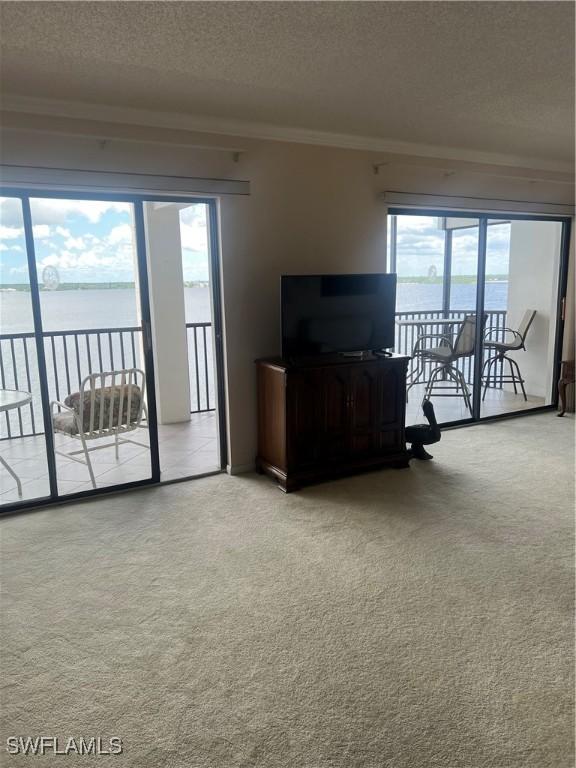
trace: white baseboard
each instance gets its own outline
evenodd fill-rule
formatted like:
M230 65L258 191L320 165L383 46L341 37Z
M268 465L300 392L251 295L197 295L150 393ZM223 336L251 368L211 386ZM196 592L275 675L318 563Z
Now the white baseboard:
M226 470L229 475L237 475L246 473L251 472L255 470L255 466L254 462L249 464L239 465L232 465L228 464L226 467Z

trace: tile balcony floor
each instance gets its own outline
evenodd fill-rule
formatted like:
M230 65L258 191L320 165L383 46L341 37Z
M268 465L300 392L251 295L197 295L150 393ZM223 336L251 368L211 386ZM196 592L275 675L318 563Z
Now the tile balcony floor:
M485 399L481 405L481 417L489 417L543 406L546 404L544 398L528 394L526 402L521 394L517 394L502 389L488 388ZM470 413L466 406L462 397L436 397L432 395L432 400L437 420L440 424L470 418ZM425 384L417 384L409 390L406 412L406 425L425 422L421 407L425 388ZM473 395L473 387L469 386L471 398Z
M158 426L161 477L162 481L219 471L220 467L217 419L215 413L191 414L191 421L178 424ZM124 436L143 444L138 446L130 443L119 446L119 459L116 459L113 443L106 439L90 441L89 448L101 444L108 446L90 453L98 488L146 479L151 475L148 429L141 429ZM23 493L22 500L30 500L49 495L49 486L44 437L40 436L17 438L0 442L0 454L20 477ZM92 489L87 466L57 454L57 471L59 494L64 495ZM0 505L19 500L15 483L6 470L0 466ZM68 452L81 448L78 440L58 434L55 438L56 448Z

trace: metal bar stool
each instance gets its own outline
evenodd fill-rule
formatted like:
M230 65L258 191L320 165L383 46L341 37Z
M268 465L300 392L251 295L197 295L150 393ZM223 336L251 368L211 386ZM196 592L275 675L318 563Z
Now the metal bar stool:
M485 399L490 380L490 374L493 367L500 362L503 371L499 377L500 384L508 383L513 385L515 394L518 394L518 386L520 386L525 402L527 397L522 376L517 361L507 355L509 351L525 350L525 339L536 314L536 310L527 309L517 330L509 328L499 329L493 327L486 330L484 348L492 352L483 365L481 378L484 385L482 400ZM508 341L499 341L491 340L490 336L497 330L512 334L512 339ZM508 375L504 374L504 362L508 363L510 372Z

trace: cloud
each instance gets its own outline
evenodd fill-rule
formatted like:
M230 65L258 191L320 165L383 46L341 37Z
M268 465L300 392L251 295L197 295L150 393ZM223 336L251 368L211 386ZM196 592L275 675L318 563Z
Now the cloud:
M71 237L70 228L61 225L69 222L70 218L80 217L92 224L98 224L104 215L110 212L120 214L129 215L132 204L113 201L67 200L44 198L33 198L30 202L34 235L36 239L45 239L58 235L62 237ZM24 236L22 208L20 198L0 197L0 238L15 238Z
M0 225L0 238L5 239L13 239L20 238L24 236L24 231L22 227L17 227Z
M22 265L18 266L14 266L7 270L10 275L24 276L25 279L20 282L28 283L28 269L27 265Z
M397 272L403 276L427 275L430 266L435 266L439 274L442 274L444 262L444 232L438 228L438 220L434 217L414 216L398 216L397 243ZM475 275L477 270L478 244L478 228L467 228L453 230L452 251L452 275ZM510 230L509 223L488 226L487 251L487 271L489 273L507 273L508 265Z
M179 215L182 222L189 224L196 222L206 223L207 215L207 206L203 203L195 203L179 210Z
M23 226L23 219L21 201L17 198L10 198L2 197L0 200L0 222L3 226L22 228Z
M70 200L48 198L34 198L30 200L33 224L38 225L60 225L58 233L65 237L71 233L62 226L71 216L80 216L93 224L98 223L106 213L112 211L118 213L129 214L131 210L131 204L114 201ZM23 227L23 221L21 201L17 198L0 197L0 220L3 225L10 227Z
M122 224L112 228L107 237L107 241L112 245L131 243L133 242L133 230L131 226L127 224Z
M405 215L403 216L397 216L397 221L398 231L403 230L407 230L411 232L428 231L435 229L437 231L441 234L441 230L439 230L437 217L414 215Z
M69 237L64 240L64 248L71 250L83 250L89 247L89 239L85 237ZM57 247L54 243L51 247Z
M130 281L134 280L134 270L132 258L118 258L117 254L107 255L94 251L88 251L80 254L67 251L63 251L57 254L51 254L42 259L38 265L40 270L48 266L54 266L59 270L61 278L65 282L83 282Z
M70 237L64 240L62 247L54 247L54 243L49 244L53 253L44 254L38 261L39 267L54 266L61 272L61 277L64 281L73 282L106 280L110 281L121 280L133 280L135 272L132 229L128 224L114 226L104 237L97 237L91 233L77 237Z
M48 239L51 235L51 227L45 224L33 225L33 235L35 239Z
M31 200L36 257L39 272L47 266L55 266L59 271L62 282L133 281L135 276L134 253L133 244L136 238L129 223L130 204L103 201ZM17 279L16 275L28 273L25 258L12 252L19 250L25 253L21 246L24 234L19 200L12 198L0 198L2 250L3 271ZM110 216L103 222L95 220L110 212ZM9 258L11 270L6 262Z
M0 243L0 251L8 251L11 253L24 253L24 248L20 245L15 245L11 242L9 246L7 243Z
M130 214L131 204L114 201L68 200L44 198L31 199L31 210L34 223L41 224L63 224L70 216L79 215L94 224L98 223L105 214L111 211L119 213Z
M188 207L180 211L180 232L182 247L185 250L198 252L207 255L208 249L207 220L206 204L196 204Z

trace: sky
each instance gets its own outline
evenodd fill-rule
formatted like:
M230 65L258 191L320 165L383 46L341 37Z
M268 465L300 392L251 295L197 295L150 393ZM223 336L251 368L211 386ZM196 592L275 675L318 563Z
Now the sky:
M131 204L112 201L64 200L37 198L30 200L38 276L41 284L45 267L53 267L57 269L60 282L135 282L134 241ZM17 198L0 198L0 283L28 283L28 275L21 204ZM180 230L183 253L184 281L208 280L207 231L206 205L196 204L180 210Z
M444 231L439 228L437 217L409 215L397 217L397 271L400 276L428 276L433 270L439 276L443 275L444 248ZM475 275L478 253L478 227L453 230L452 253L452 275ZM508 268L510 237L510 224L504 223L488 226L487 247L486 274L507 274Z
M38 198L30 200L39 282L46 267L56 267L60 282L135 282L134 234L130 204L113 201L64 200ZM398 216L397 269L400 276L425 276L435 272L441 276L443 268L444 234L433 216ZM21 205L17 198L0 198L0 283L27 283L28 279ZM180 210L180 226L185 281L208 280L207 232L206 207L203 203ZM453 235L453 275L475 275L478 244L478 229L456 230ZM487 274L506 274L508 269L509 224L488 227Z

